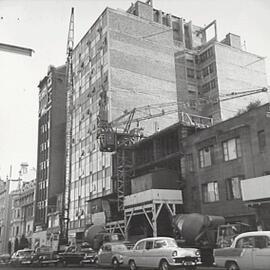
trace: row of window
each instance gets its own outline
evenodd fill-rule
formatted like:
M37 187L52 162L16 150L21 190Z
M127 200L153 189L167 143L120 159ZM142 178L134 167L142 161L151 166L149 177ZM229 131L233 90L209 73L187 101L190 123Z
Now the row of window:
M207 59L211 58L214 54L214 52L213 47L210 47L209 49L204 52L200 55L195 57L196 64L197 62L198 64L201 63L205 62Z
M222 142L223 160L226 161L234 160L242 157L241 142L239 137L236 137ZM214 155L214 145L209 145L209 146L201 148L199 151L199 164L200 168L208 167L212 165L215 158ZM257 132L259 152L264 152L266 144L266 138L264 129ZM188 171L192 171L194 170L193 166L193 162L192 155L190 154L186 156L187 167Z
M233 138L229 140L222 142L223 156L223 160L226 161L233 160L241 157L242 156L241 149L240 139L238 136L237 138ZM214 160L214 146L210 145L199 150L199 164L200 168L208 167L212 165Z
M225 180L226 188L226 199L229 200L235 200L240 199L242 198L241 191L240 181L245 178L243 177L245 176L235 176ZM215 202L220 200L218 183L217 181L213 181L202 185L202 198L204 203Z
M211 74L215 71L215 65L216 64L212 63L206 67L202 69L202 74L203 78L204 78Z
M202 85L201 90L201 94L203 94L210 91L211 90L216 88L216 79L214 79Z

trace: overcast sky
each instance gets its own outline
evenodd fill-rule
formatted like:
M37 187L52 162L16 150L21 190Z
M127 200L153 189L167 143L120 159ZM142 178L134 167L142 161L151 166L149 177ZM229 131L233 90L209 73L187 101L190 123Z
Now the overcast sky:
M65 63L66 44L71 7L75 7L75 46L82 37L106 7L118 8L125 10L130 6L131 0L83 0L79 1L49 0L45 1L39 0L28 1L24 0L0 0L0 43L7 43L32 48L35 52L32 58L0 51L0 175L3 180L9 173L10 164L12 166L13 178L18 176L20 162L28 162L31 167L36 167L38 108L38 83L46 74L49 65L59 66ZM240 35L248 51L268 58L267 65L268 83L270 78L270 37L269 33L270 17L270 1L265 0L153 0L155 8L192 21L195 25L204 26L216 18L218 29L218 40L223 39L228 32Z

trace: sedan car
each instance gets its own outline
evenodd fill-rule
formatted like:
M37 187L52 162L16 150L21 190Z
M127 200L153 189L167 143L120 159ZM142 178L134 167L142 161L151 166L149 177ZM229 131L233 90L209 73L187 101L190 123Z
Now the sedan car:
M175 240L175 239L167 237L154 237L150 238L146 238L138 241L135 245L133 249L128 252L124 258L124 263L129 265L130 270L135 270L138 268L153 268L163 270L167 270L172 267L182 268L187 269L196 269L197 265L201 264L200 253L198 249L190 248L179 248Z
M98 258L97 257L97 252L95 251L91 248L85 248L80 250L82 251L80 252L84 252L84 257L80 263L81 265L94 264L96 263Z
M252 232L243 233L237 236L234 240L230 248L215 249L214 252L215 263L217 266L224 267L228 270L270 270L270 231L258 231Z
M121 265L122 267L123 265L123 259L128 250L127 246L122 242L110 242L102 245L98 253L98 258L97 262L99 266L111 267L114 269L119 269Z
M12 254L14 255L11 256L10 263L12 265L31 265L33 256L34 256L34 250L30 249L22 249L24 250L19 250Z

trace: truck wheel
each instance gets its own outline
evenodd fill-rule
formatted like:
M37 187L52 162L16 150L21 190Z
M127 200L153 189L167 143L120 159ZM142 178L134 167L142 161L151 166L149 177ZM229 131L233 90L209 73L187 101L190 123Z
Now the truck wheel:
M170 267L167 261L166 260L162 260L160 263L159 268L159 270L170 270Z
M226 267L227 270L239 270L239 269L238 265L234 262L229 262Z
M118 270L119 268L119 263L117 259L115 257L112 262L112 266L113 270Z
M129 270L136 270L137 268L135 263L132 259L129 263Z

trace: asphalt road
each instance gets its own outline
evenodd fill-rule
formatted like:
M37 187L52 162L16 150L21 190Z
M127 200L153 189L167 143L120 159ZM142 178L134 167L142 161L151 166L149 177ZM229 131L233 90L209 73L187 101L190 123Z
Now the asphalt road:
M85 267L79 266L71 266L60 268L62 267L57 267L57 268L52 266L50 267L30 267L6 267L2 265L1 267L0 265L0 269L17 270L27 270L31 269L40 270L45 270L62 269L73 270L84 269L101 270L112 270L109 268L103 268L95 266L83 266ZM196 269L201 270L225 270L225 268L209 267L199 267Z

